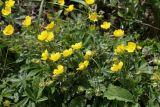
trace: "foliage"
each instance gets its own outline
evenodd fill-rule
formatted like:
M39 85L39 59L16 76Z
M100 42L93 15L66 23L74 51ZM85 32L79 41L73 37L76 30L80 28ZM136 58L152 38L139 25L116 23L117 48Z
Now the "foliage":
M151 27L149 26L143 29L142 23L135 25L135 21L139 18L144 21L148 19L144 16L145 5L140 6L142 2L135 0L124 1L120 2L121 0L100 1L92 4L92 0L88 3L82 0L71 0L63 5L63 1L51 0L31 0L21 1L17 0L14 5L10 7L12 9L12 13L8 15L1 14L1 19L0 46L0 106L5 106L5 102L10 102L9 106L20 107L52 107L53 105L56 107L83 107L87 106L96 107L109 107L107 106L120 107L129 106L138 107L142 106L149 107L158 107L160 104L160 47L160 43L155 39L147 39L142 42L140 33L145 33L145 31ZM5 28L10 23L14 28L14 32L9 32L8 36L3 33ZM5 8L5 1L1 1L0 9ZM154 0L153 5L158 6L159 1ZM64 52L64 50L72 49L72 52ZM68 6L72 4L74 5L71 10ZM58 51L61 55L55 55ZM103 8L108 8L105 12ZM103 6L99 7L102 2ZM138 28L135 26L142 26ZM145 3L149 3L146 0ZM155 22L159 22L157 19ZM107 23L103 23L105 20ZM52 59L51 56L55 56Z

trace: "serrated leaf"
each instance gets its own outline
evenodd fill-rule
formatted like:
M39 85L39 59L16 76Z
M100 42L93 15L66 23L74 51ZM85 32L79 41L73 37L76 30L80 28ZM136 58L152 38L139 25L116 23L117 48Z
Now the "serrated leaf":
M134 102L133 95L127 90L123 88L116 86L115 86L111 84L111 86L110 84L108 88L104 93L104 97L107 97L108 100L115 100L127 102Z

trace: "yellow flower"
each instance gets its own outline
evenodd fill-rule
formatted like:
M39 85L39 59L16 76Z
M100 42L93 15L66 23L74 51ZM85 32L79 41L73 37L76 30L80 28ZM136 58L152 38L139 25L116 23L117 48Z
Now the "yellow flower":
M93 52L89 50L85 53L84 58L85 60L89 60L93 55Z
M15 2L14 0L7 0L9 1L5 1L5 7L9 7L10 8L14 6Z
M48 32L46 31L42 31L40 35L38 35L38 40L43 41L47 38L48 34Z
M136 48L136 43L132 42L128 42L128 44L125 48L125 50L126 50L130 53L134 52Z
M112 71L114 72L118 72L122 69L123 65L123 62L121 61L117 64L113 64L111 68Z
M11 8L10 7L7 7L3 8L1 12L2 12L3 15L8 16L10 13L11 15Z
M77 70L81 70L80 71L84 70L88 67L89 63L89 61L87 60L83 62L80 62L77 69Z
M113 34L114 34L115 37L120 37L124 36L124 31L121 29L117 29L119 30L115 30Z
M78 66L80 66L76 69L78 70L82 70L81 71L85 69L85 67L82 61Z
M42 31L41 34L38 35L38 40L43 41L44 41L48 42L54 40L54 36L53 32L49 32L45 30L46 31Z
M95 0L85 0L86 4L90 5L93 4L94 4Z
M72 4L73 5L69 5L68 8L64 9L68 12L72 12L74 9L74 5Z
M90 13L88 18L92 21L96 22L97 20L98 22L98 16L96 12L92 12L94 13Z
M52 41L54 39L54 35L53 32L48 32L48 35L46 39L44 40L47 42Z
M73 53L73 49L71 48L69 49L67 49L63 51L63 55L64 57L68 57L72 55Z
M125 48L124 44L119 44L121 45L118 45L114 51L116 55L119 54L123 53L125 49Z
M136 48L138 49L136 50L141 50L143 48L139 45L138 44Z
M22 25L26 27L30 26L31 24L31 17L30 16L26 16L25 19L24 21L23 19Z
M62 6L66 3L65 2L64 0L58 0L58 4Z
M55 75L59 75L63 73L64 71L64 66L62 65L58 65L56 70L55 68L53 71L54 76Z
M47 50L47 49L42 53L41 58L41 60L47 60L49 58L49 54Z
M82 42L78 42L80 43L77 43L71 46L73 49L77 50L82 48Z
M6 107L10 107L10 101L6 100L3 102L3 106Z
M50 61L51 60L55 62L58 61L61 57L61 53L57 52L58 53L52 53L50 57Z
M101 23L101 28L105 29L106 30L110 28L111 24L110 22L105 21L105 23L104 21L102 25Z
M86 68L88 67L89 63L89 62L90 61L86 60L83 62Z
M13 34L14 32L14 27L12 25L8 25L4 28L3 33L4 35L9 36Z
M50 30L54 28L55 24L53 20L52 22L48 24L45 28L46 30Z

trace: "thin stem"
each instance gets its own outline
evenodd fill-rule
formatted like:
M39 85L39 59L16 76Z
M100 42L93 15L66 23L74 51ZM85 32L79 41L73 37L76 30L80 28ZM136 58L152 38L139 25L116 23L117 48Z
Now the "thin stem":
M160 28L154 26L147 23L142 22L141 20L136 20L138 19L134 20L130 19L126 19L124 20L131 21L137 23L139 23L146 26L153 28L157 30L160 30Z
M41 0L41 4L39 10L39 14L38 16L39 22L42 14L43 7L44 1L44 0Z
M135 20L135 22L140 23L147 26L151 27L155 29L160 30L160 28L154 26L143 22L139 20Z
M2 78L4 74L5 70L4 69L6 66L7 59L8 55L8 47L7 50L4 62L3 69L3 70L0 78Z
M99 69L101 68L99 64L96 62L94 58L91 58L95 63Z

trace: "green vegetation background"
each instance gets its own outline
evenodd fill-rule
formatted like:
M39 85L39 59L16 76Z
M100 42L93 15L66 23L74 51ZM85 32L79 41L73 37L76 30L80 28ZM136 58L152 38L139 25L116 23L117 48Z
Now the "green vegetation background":
M56 0L16 0L16 4L13 8L11 16L6 18L0 14L0 26L1 30L0 35L0 107L3 106L3 102L6 100L10 101L12 107L88 107L156 107L160 107L160 28L160 0L97 0L93 7L102 17L98 22L94 23L88 21L88 8L83 0L67 0L65 5L74 4L77 10L70 14L64 12L62 7L56 4ZM54 79L52 77L52 70L56 65L49 62L33 63L33 58L40 59L42 53L46 48L51 51L61 51L69 47L70 45L80 41L82 40L84 44L84 48L76 53L75 57L65 60L65 59L60 62L67 66L67 72L58 78ZM126 54L118 57L125 62L126 66L120 73L110 73L110 68L112 64L114 56L113 51L116 46L120 43L125 43L128 41L134 41L142 46L142 50L133 54ZM42 44L37 40L37 36L44 26L52 20L56 20L56 29L54 30L55 36L55 42ZM73 68L77 67L79 62L83 60L83 53L87 50L92 50L97 54L91 59L89 68L83 72L76 72ZM4 37L2 30L7 23L12 23L15 28L15 34L13 37L9 38ZM119 40L115 40L111 35L115 28L123 28L126 38ZM31 15L34 19L32 26L26 29L21 26L21 22L26 15ZM106 32L98 27L104 20L107 20L111 22L114 27ZM0 0L1 4L5 0ZM0 10L4 7L0 6Z

